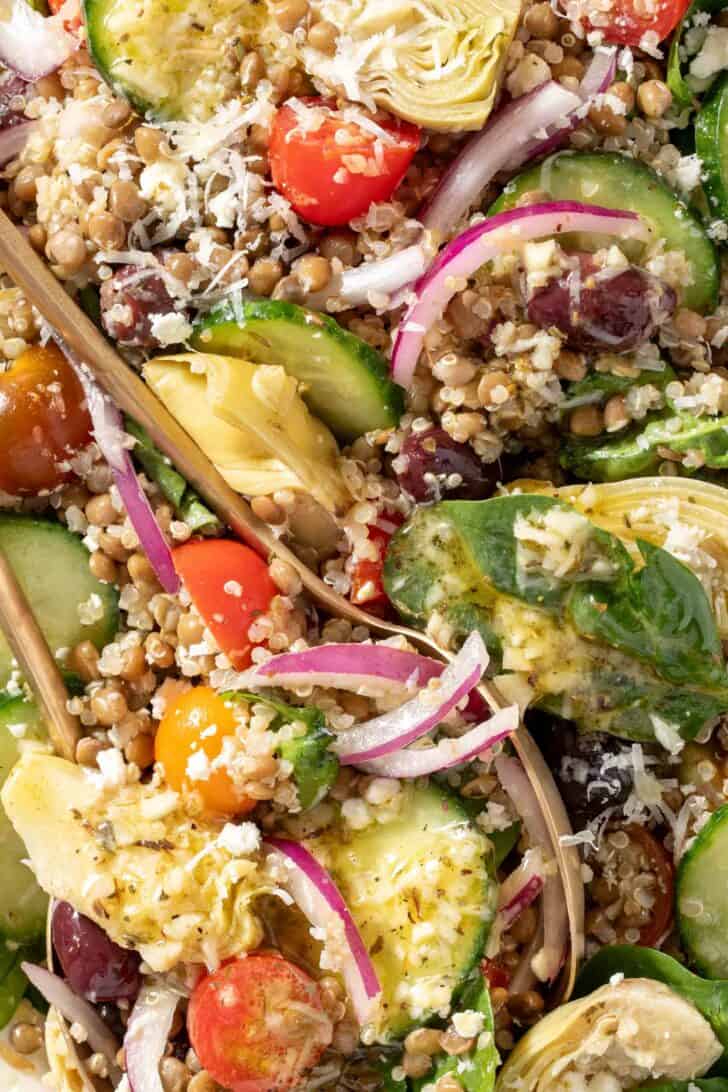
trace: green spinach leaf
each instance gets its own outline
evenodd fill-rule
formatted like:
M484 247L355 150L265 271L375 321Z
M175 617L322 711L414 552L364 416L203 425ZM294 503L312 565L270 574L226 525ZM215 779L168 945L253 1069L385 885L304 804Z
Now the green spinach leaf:
M678 106L689 107L695 104L695 94L685 79L686 60L685 55L686 32L698 24L695 17L707 13L712 15L723 11L728 5L728 0L694 0L674 32L668 58L667 83Z
M454 1074L465 1092L492 1092L495 1086L496 1069L501 1061L494 1040L494 1020L488 987L482 976L478 973L464 987L457 1006L462 1011L472 1011L480 1013L483 1018L483 1029L472 1051L460 1056L441 1056L435 1060L434 1069L423 1078L411 1082L412 1092L421 1092L426 1085L436 1085L438 1080L449 1072Z
M614 395L626 393L633 387L651 385L662 389L677 376L669 365L664 365L663 369L658 372L643 370L635 377L619 375L608 372L591 372L582 379L568 384L565 400L559 404L559 410L566 411L585 404L602 404Z

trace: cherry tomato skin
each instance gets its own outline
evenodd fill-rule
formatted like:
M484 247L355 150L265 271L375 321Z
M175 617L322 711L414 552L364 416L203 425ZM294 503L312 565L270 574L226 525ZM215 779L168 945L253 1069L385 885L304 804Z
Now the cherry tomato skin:
M511 978L510 972L495 959L484 958L481 962L481 972L491 990L498 988L503 989L507 989L510 984Z
M197 686L183 693L167 709L160 723L155 740L155 759L162 764L168 784L178 792L198 792L207 811L222 814L245 814L255 806L255 802L242 793L224 768L207 771L209 776L193 779L188 774L188 764L195 753L204 752L210 764L221 754L224 738L236 735L237 724L233 707L208 686Z
M83 390L69 363L55 344L44 346L35 346L22 353L0 377L0 489L13 495L28 495L56 488L72 475L62 464L91 440L91 422L85 406Z
M305 104L326 109L329 115L318 128L305 129L292 106L284 105L279 109L272 125L269 153L273 183L302 218L314 224L325 226L342 225L365 213L372 203L388 200L400 184L419 145L421 131L412 124L394 118L377 118L377 124L391 135L395 143L387 142L352 122L348 122L323 99L304 99ZM348 170L346 163L366 164L364 172ZM342 133L346 135L346 143L336 139Z
M673 861L659 841L644 827L635 824L626 827L626 833L643 850L656 877L657 887L651 920L640 929L640 945L653 948L663 939L669 930L673 918L674 902L675 874Z
M248 636L248 631L255 618L266 611L278 590L270 577L267 564L250 548L236 541L223 539L207 539L187 543L173 551L174 564L198 611L235 668L241 670L250 664L253 643Z
M593 26L592 29L603 31L605 42L639 47L645 35L656 34L658 43L663 41L674 29L689 7L690 0L658 0L657 10L649 14L642 14L639 10L640 4L635 0L614 0L613 9L607 15L609 22L607 26Z
M276 953L260 952L228 963L202 979L194 989L189 1005L187 1022L190 1041L204 1069L225 1088L235 1092L280 1092L297 1087L306 1071L316 1063L331 1040L332 1026L325 1013L317 984L302 970ZM310 1012L310 1020L305 1019L306 1011Z
M379 554L377 560L366 558L357 561L351 574L351 601L357 605L375 613L380 613L389 609L389 600L384 589L383 578L383 567L389 541L402 520L399 514L384 516L381 522L387 526L368 525L368 539L377 546Z

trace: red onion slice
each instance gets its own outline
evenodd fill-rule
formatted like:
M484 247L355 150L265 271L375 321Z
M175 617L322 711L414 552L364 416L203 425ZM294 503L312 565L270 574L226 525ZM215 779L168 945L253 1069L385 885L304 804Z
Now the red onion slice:
M499 711L483 723L471 729L461 737L442 739L433 747L401 750L370 761L356 763L363 771L381 776L402 779L411 779L426 776L472 760L517 730L519 723L519 708L514 705Z
M441 662L420 654L383 645L351 643L347 644L325 644L295 653L283 653L243 674L240 685L244 688L257 685L278 686L293 688L312 686L339 688L374 697L406 687L424 686L432 678L441 675L444 666Z
M37 123L33 121L27 121L0 131L0 166L4 165L11 160L17 157L22 151L31 133L36 127Z
M59 16L45 17L25 0L5 0L0 25L0 61L29 81L34 81L55 71L79 47L79 42L66 32Z
M100 1053L106 1058L116 1079L121 1075L114 1061L119 1048L118 1041L90 1003L76 995L64 980L41 966L23 961L21 968L31 983L40 992L47 1002L57 1010L69 1024L77 1024L85 1033L88 1044L93 1052Z
M159 1072L159 1066L165 1054L169 1036L180 994L156 980L146 980L141 989L130 1016L124 1038L124 1050L127 1077L132 1092L164 1092Z
M93 426L94 437L104 457L111 468L115 483L140 543L165 591L174 595L179 589L180 583L173 561L171 552L155 516L148 498L139 481L127 447L121 414L111 400L102 390L86 367L75 357L58 336L57 342L69 360L83 387Z
M285 886L304 915L314 928L325 933L331 924L333 915L343 927L344 950L339 969L347 988L354 1012L362 1027L371 1020L381 993L379 979L358 929L344 900L329 873L303 845L289 840L270 838L264 843L281 865L287 877ZM133 1092L147 1092L135 1088Z
M539 849L529 849L516 869L500 884L498 912L501 932L507 930L526 908L532 902L540 895L544 885L545 875L543 855Z
M510 253L526 240L577 231L631 238L646 239L648 232L636 214L568 201L559 201L512 209L493 216L473 226L455 238L443 251L415 288L417 298L404 317L397 331L392 357L392 372L394 380L406 388L411 383L426 333L441 316L450 300L456 293L458 284L472 275L487 262L504 253Z
M443 671L437 687L428 687L420 691L414 698L395 709L338 734L332 747L343 764L359 764L400 750L437 727L452 709L475 688L486 668L489 660L488 652L480 635L475 631L467 639L459 653Z
M569 927L565 894L559 872L555 871L545 877L542 900L544 924L543 946L534 955L532 969L542 981L553 981L561 968L568 945ZM521 764L517 759L502 754L495 757L495 766L501 785L513 803L528 833L533 847L541 850L547 863L554 858L554 848L535 793Z

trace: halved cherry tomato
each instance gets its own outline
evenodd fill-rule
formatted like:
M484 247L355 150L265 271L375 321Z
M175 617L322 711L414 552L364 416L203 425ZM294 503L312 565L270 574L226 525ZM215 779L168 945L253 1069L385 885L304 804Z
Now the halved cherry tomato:
M612 9L606 14L609 21L607 26L590 24L591 29L603 31L605 42L639 47L645 36L656 35L655 45L665 39L674 29L689 7L690 0L656 0L653 11L645 12L644 8L653 6L644 4L643 0L612 0Z
M510 984L511 978L511 973L496 960L487 958L484 958L481 962L480 966L483 977L487 982L491 990L498 988L503 989L507 989Z
M326 99L302 99L309 112L297 112L291 105L284 105L278 111L273 123L269 146L269 155L274 185L290 202L294 210L308 222L326 226L341 225L366 212L371 203L388 200L401 182L420 143L420 130L413 124L384 116L376 116L376 124L388 134L389 139L369 131L353 121L347 121Z
M187 543L173 551L174 564L197 609L222 649L236 669L240 670L249 665L254 644L248 636L249 628L256 617L267 610L277 590L270 576L267 565L252 549L236 541L223 539L208 539Z
M177 791L198 792L206 809L212 812L227 814L245 814L255 806L255 801L245 796L235 784L228 771L223 767L216 769L211 766L223 751L225 738L236 736L237 723L232 704L226 702L211 687L197 686L183 693L165 712L155 738L155 758L163 767L167 783ZM205 755L197 760L202 769L195 770L195 755Z
M202 1065L214 1079L231 1092L279 1092L296 1087L307 1070L316 1063L332 1038L332 1023L325 1013L317 983L297 966L275 953L257 953L230 962L201 980L195 988L190 1001L187 1020L190 1041Z
M655 900L650 921L640 929L640 945L652 948L661 941L668 931L673 917L674 901L674 867L672 859L659 841L643 826L636 824L625 827L625 832L643 851L656 878Z
M351 576L351 589L350 598L353 603L375 613L381 613L389 608L389 601L383 585L383 567L388 545L393 534L403 521L399 514L383 516L378 524L368 525L368 539L378 547L379 556L377 560L364 558L355 563Z
M91 440L91 422L84 403L84 394L78 379L61 351L53 343L44 347L35 346L22 353L5 372L0 372L0 489L13 495L25 495L55 488L69 478L68 459Z

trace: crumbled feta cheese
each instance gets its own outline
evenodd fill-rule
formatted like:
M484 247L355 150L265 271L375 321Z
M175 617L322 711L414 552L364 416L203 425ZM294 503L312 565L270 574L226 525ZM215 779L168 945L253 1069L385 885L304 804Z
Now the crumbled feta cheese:
M205 781L209 779L211 772L210 760L204 751L198 750L189 756L186 766L186 775L192 781Z
M175 345L186 341L191 337L193 330L192 326L182 313L171 312L166 314L150 314L151 332L161 346Z
M480 1034L484 1026L484 1018L483 1014L474 1010L466 1010L466 1011L455 1013L452 1018L452 1023L457 1034L464 1038L473 1038Z
M248 821L237 824L227 823L218 837L217 841L220 846L234 856L246 856L255 852L260 848L261 836L258 828L253 822Z

